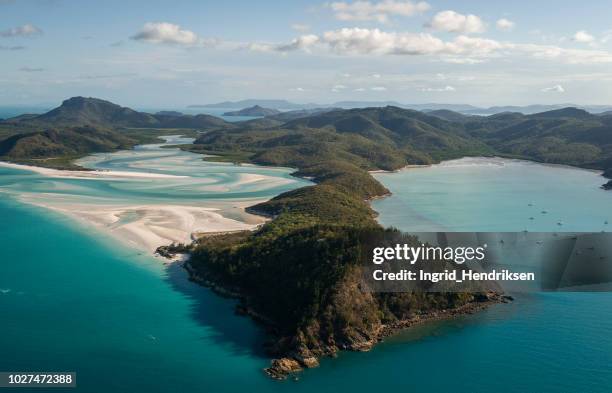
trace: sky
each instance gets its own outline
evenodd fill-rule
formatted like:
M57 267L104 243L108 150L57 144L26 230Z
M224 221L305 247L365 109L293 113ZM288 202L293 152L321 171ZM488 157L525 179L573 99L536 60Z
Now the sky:
M544 104L612 104L612 4L609 0L571 1L520 1L448 0L408 1L401 0L343 1L175 1L0 0L0 105L54 105L71 96L91 96L138 108L179 108L191 105L243 99L286 99L294 102L327 104L339 101L396 101L406 104L437 103L470 104L480 106Z

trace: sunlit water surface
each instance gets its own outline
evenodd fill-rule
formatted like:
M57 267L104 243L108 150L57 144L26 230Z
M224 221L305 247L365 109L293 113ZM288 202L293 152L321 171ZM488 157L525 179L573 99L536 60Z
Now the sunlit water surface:
M368 353L342 353L338 359L324 360L319 368L303 373L298 381L273 382L260 371L270 361L261 353L262 331L248 319L234 315L233 303L187 281L179 265L164 267L159 260L119 244L102 232L89 230L66 216L19 201L20 192L60 193L70 197L136 198L149 201L184 200L265 197L303 184L295 183L210 190L211 185L225 187L244 173L266 174L289 180L288 170L205 164L195 157L161 157L159 149L144 147L137 151L86 159L88 165L103 169L173 173L202 177L195 180L174 180L168 184L157 181L89 184L92 180L54 180L20 171L0 168L0 248L2 252L0 263L0 371L77 371L78 388L66 391L99 392L335 392L412 391L445 392L608 392L612 374L612 298L607 294L579 293L554 293L518 296L513 304L496 306L476 315L420 326L385 342ZM611 195L598 189L603 179L593 172L531 164L475 161L466 166L453 163L428 168L376 175L395 195L373 203L382 223L408 230L555 230L556 220L563 220L568 230L602 230L606 217L612 218ZM546 208L548 216L539 215L538 210Z

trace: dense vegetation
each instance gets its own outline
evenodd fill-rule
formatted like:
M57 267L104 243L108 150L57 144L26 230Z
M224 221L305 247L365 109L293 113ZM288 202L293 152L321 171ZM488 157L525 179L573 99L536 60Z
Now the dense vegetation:
M0 156L7 160L24 163L39 163L52 161L53 166L70 167L70 163L59 159L66 157L72 158L95 152L106 152L121 149L130 149L137 141L113 131L89 126L81 127L69 127L61 129L49 129L44 131L20 134L12 136L0 142Z
M393 170L408 164L425 164L468 155L501 155L534 159L538 161L607 168L612 144L612 128L608 119L575 109L569 109L527 116L513 113L485 117L467 116L448 111L436 111L429 114L392 107L329 111L292 119L273 127L247 122L234 129L210 131L200 136L189 150L222 156L237 161L296 167L297 175L311 178L317 185L287 192L249 210L277 218L256 232L203 239L194 249L191 267L198 274L232 287L243 293L255 315L263 316L274 324L281 338L273 348L273 352L293 359L303 366L314 365L313 358L344 348L357 349L367 347L376 339L381 326L420 313L459 306L479 300L470 294L371 294L364 291L359 261L365 232L370 238L384 232L373 219L373 212L364 200L388 193L367 171L376 169ZM277 369L285 370L288 366L275 363Z
M137 144L159 142L158 136L176 133L176 128L180 129L180 134L196 136L194 129L203 130L231 126L221 119L206 115L191 116L167 112L153 115L136 111L105 101L92 98L75 97L64 101L60 107L41 115L24 115L0 121L0 159L21 163L28 163L47 167L80 169L71 163L75 159L91 153L112 151L120 149L128 149Z

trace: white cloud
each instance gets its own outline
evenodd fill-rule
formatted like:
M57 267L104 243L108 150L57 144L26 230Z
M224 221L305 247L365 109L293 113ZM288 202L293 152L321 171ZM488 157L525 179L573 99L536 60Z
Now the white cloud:
M279 45L273 48L275 51L285 52L303 49L303 50L307 50L319 41L319 36L311 34L309 35L303 35L293 40L289 43L284 45Z
M254 52L271 52L275 51L278 45L266 43L254 42L245 45L244 48Z
M291 91L303 92L306 91L304 88L300 87L298 87L289 89Z
M382 86L373 86L375 87L371 87L370 90L375 91L386 91L387 89L386 87Z
M333 86L333 89L342 90L340 89L345 89L348 87L346 86L341 84L337 84Z
M501 48L501 44L493 40L463 36L458 36L452 41L446 42L430 34L425 33L421 34L385 32L378 29L344 28L339 30L325 32L321 40L335 52L341 54L383 54L416 55L447 54L451 55L466 54L486 54Z
M565 90L562 85L559 84L541 89L542 92L547 92L564 93L565 91Z
M202 45L206 46L215 44L217 40L211 39L205 39L201 38L195 33L191 31L183 29L178 25L165 22L147 22L139 32L131 37L131 39L156 44L184 45L189 46Z
M568 64L597 64L612 63L612 53L604 50L564 48L555 45L527 44L507 42L501 42L491 39L464 35L460 35L449 41L445 41L429 33L410 33L388 32L379 29L357 28L343 28L337 30L327 31L320 35L303 35L285 44L253 43L243 46L253 51L272 52L286 52L300 50L309 52L317 48L330 51L338 55L394 55L417 56L436 56L441 61L457 64L475 64L482 63L491 59L512 56L529 56L536 59L551 60Z
M372 77L377 79L381 78L381 75L377 73L373 74L372 73Z
M356 92L361 92L366 91L366 89L362 87L358 88L357 88L352 91Z
M21 26L20 26L9 29L8 30L0 31L0 37L8 38L13 37L29 37L42 34L42 30L35 26L31 24L26 24Z
M496 21L496 26L498 30L505 31L511 31L515 27L515 23L505 18L500 19Z
M352 3L342 2L334 2L327 4L333 11L337 19L345 21L377 21L381 23L387 23L390 16L411 16L415 14L424 12L430 9L430 5L425 2L414 3L410 1L405 1L385 0L380 2L360 1L356 1Z
M292 24L291 27L294 30L302 33L310 30L310 26L306 24L302 24L296 23L297 24Z
M448 85L443 87L437 88L431 87L421 88L420 90L423 92L453 92L457 89L452 86Z
M612 63L612 53L606 51L600 50L568 49L555 46L531 44L506 44L507 48L518 52L522 52L530 55L536 58L548 60L562 61L568 64L597 64Z
M436 30L457 33L469 34L472 33L481 33L486 30L486 26L482 19L475 15L470 14L468 15L464 15L451 10L445 10L437 13L433 18L426 26Z
M576 32L573 36L573 40L580 43L591 43L594 41L594 37L590 34L583 30L581 30Z

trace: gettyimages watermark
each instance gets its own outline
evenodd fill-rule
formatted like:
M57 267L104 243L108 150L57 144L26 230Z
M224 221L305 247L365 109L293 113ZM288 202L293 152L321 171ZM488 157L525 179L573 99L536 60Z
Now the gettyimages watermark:
M396 231L387 231L383 236L366 240L362 252L363 271L366 290L377 292L472 292L495 291L533 292L542 291L612 291L612 233L505 232L468 232L403 233Z

